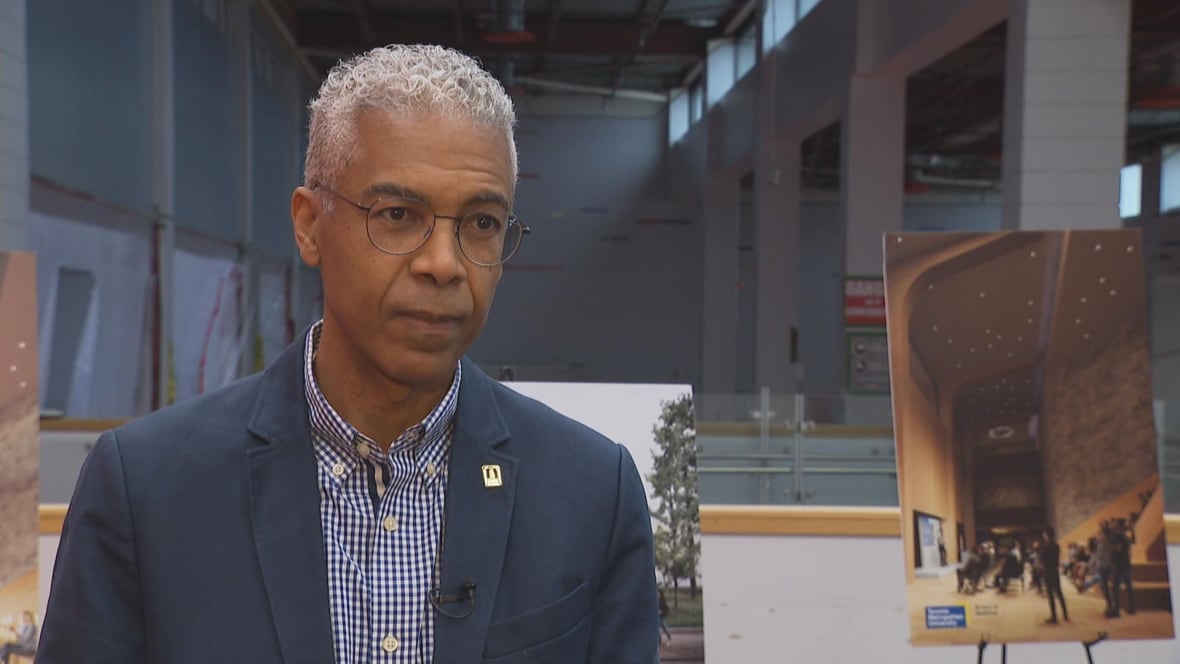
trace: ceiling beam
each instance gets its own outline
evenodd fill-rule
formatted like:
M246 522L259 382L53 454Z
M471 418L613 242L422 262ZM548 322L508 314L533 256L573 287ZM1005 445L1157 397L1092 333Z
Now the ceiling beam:
M473 18L465 18L462 41L456 40L455 17L451 14L428 14L412 15L370 12L368 22L378 44L401 43L432 43L452 47L474 55L497 56L554 54L588 54L630 56L635 52L637 32L635 23L630 20L605 21L562 17L560 23L561 37L550 46L549 33L558 27L548 19L526 21L526 30L538 37L530 44L498 45L481 40L479 27ZM353 14L327 11L306 11L299 14L296 34L300 47L316 51L357 51L366 40ZM641 51L646 55L699 55L705 52L708 40L716 35L716 29L693 27L678 23L655 25L647 36Z

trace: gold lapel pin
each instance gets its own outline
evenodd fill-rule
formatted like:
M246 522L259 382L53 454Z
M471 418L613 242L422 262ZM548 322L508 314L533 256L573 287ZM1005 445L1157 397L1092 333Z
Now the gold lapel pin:
M483 477L483 481L485 488L492 488L501 487L503 483L501 469L498 464L492 464L490 465L483 465L481 468Z

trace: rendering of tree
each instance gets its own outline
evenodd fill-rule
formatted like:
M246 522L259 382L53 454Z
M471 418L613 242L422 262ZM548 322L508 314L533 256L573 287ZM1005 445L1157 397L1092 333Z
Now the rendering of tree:
M700 528L697 483L697 459L693 403L690 395L685 394L673 401L661 403L662 410L658 423L653 426L652 432L659 451L653 453L653 472L648 475L657 504L652 515L657 524L654 534L656 566L666 583L674 588L673 601L678 606L678 581L684 579L689 580L692 598L696 596L700 551L699 534Z

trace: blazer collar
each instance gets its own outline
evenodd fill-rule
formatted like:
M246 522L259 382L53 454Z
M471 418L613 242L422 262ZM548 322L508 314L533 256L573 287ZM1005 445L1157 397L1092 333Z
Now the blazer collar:
M317 664L334 659L326 558L319 515L320 505L304 389L303 358L305 336L286 348L264 375L249 430L266 442L248 450L251 508L256 546L283 660L293 664ZM458 594L466 582L476 583L474 611L465 618L454 618L435 612L435 662L480 662L505 557L515 494L517 460L497 448L509 440L509 431L496 404L495 383L465 357L449 465L440 589L445 594ZM501 486L485 484L485 467L498 470ZM467 607L456 604L443 606L451 614L461 614Z
M303 367L304 335L299 342L289 345L262 376L258 399L248 429L265 443L248 449L250 507L256 548L264 584L268 595L278 643L287 664L318 664L335 660L327 582L327 564L320 518L320 502L304 386Z
M471 614L463 618L453 618L439 611L435 612L435 662L480 662L497 593L506 552L515 495L517 460L497 448L509 439L509 432L497 405L494 382L465 357L450 461L446 503L446 530L443 544L440 587L444 594L458 595L466 582L475 583L475 602ZM463 603L443 606L446 613L461 615L467 608ZM501 483L498 487L491 479L497 473Z

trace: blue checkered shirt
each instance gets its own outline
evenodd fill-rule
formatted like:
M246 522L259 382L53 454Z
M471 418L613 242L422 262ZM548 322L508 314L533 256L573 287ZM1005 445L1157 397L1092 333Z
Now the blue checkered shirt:
M312 366L321 335L321 321L308 334L305 355L306 394L321 497L321 520L325 544L334 647L337 664L430 664L434 649L434 615L427 593L437 584L439 544L442 532L448 461L462 367L457 366L452 386L439 404L421 422L402 433L385 454L377 444L345 421L327 401L316 382Z

